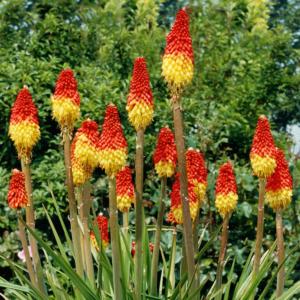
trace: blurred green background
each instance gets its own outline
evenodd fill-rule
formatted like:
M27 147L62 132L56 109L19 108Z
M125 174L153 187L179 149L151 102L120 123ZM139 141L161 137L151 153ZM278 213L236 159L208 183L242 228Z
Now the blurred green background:
M299 58L300 36L300 8L296 0L275 0L266 7L261 0L253 1L263 6L257 11L252 7L253 0L178 1L130 0L126 1L50 0L1 0L0 5L0 126L0 254L16 260L20 245L17 238L15 213L8 209L6 199L9 176L12 168L20 168L15 149L7 134L11 107L19 90L26 84L29 88L38 107L42 138L33 153L32 167L37 227L51 243L53 238L47 235L48 224L42 206L56 219L48 188L52 189L67 219L67 207L61 139L59 129L51 116L50 96L53 90L57 76L63 67L71 67L75 72L81 97L81 117L76 126L80 126L81 121L89 117L102 124L105 106L111 102L118 106L129 147L129 162L133 167L135 148L135 132L128 122L125 106L134 58L144 56L147 61L155 102L155 115L152 125L146 130L145 145L145 199L153 202L153 206L147 208L148 222L156 215L156 202L159 196L159 182L153 170L152 156L159 128L167 124L172 128L172 118L167 88L161 76L161 58L165 44L165 39L178 9L188 5L195 58L195 74L193 82L184 93L183 100L186 146L198 148L205 153L209 174L208 200L201 212L200 227L208 223L210 230L221 222L214 209L214 185L219 165L229 158L234 162L239 191L239 205L231 220L228 254L236 257L238 265L242 264L249 251L255 237L257 190L257 180L253 177L249 163L249 152L258 114L266 114L270 120L276 144L285 150L293 176L295 189L292 203L284 215L285 235L287 250L299 243L300 225L300 187L300 159L287 128L300 122L300 89ZM94 173L94 204L98 212L106 209L108 196L105 176L100 169ZM219 245L215 244L201 268L209 277L214 278ZM266 207L265 247L273 241L275 232L274 213ZM8 279L12 275L6 262L0 260L0 274ZM291 274L293 281L300 279L300 263ZM162 237L164 247L169 248L171 236L166 235ZM262 18L269 24L267 28L260 27Z

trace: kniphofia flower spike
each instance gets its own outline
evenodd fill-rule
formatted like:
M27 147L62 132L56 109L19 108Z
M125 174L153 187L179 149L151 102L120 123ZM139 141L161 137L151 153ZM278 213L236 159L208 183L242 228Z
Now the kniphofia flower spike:
M216 196L215 205L218 211L224 219L226 215L231 214L236 207L238 198L236 180L235 181L234 171L232 166L230 162L227 162L220 167L218 177L216 183Z
M52 114L54 118L60 125L61 129L66 128L69 132L73 129L75 121L79 118L80 112L80 96L77 89L77 83L72 70L70 69L65 69L60 73L56 83L54 95L51 97L52 107Z
M132 180L131 169L127 166L126 166L119 172L118 173L116 177L116 185L117 205L118 209L122 212L126 212L130 209L131 205L135 201L135 197L134 186Z
M8 204L10 208L15 209L19 209L27 206L28 202L28 198L27 193L25 187L25 178L24 173L16 169L13 169L9 185L8 196Z
M127 157L127 142L124 136L122 128L120 121L119 114L116 106L110 103L107 107L101 135L99 145L99 163L101 168L103 168L108 176L114 176L125 166Z
M127 104L126 108L128 112L129 122L134 126L136 130L145 129L151 122L153 118L153 112L154 108L152 92L150 86L150 82L145 59L143 57L139 57L135 59L129 94L127 100Z
M184 87L191 82L193 76L194 68L194 58L193 54L192 41L189 30L189 17L184 8L177 13L176 19L170 32L167 37L165 52L163 57L162 70L162 74L169 86L171 90L179 90Z
M256 129L254 136L251 150L250 154L250 158L253 171L255 175L261 178L266 178L270 176L275 171L276 163L276 151L268 120L265 115L259 117Z
M153 157L155 169L159 177L171 177L175 172L177 157L176 147L173 132L167 127L165 127L160 130L157 141L157 145Z
M274 173L267 179L266 190L266 201L275 212L286 208L290 204L292 196L292 191L293 185L292 178L290 174L288 164L285 158L284 152L280 149L276 149L276 168Z
M38 141L40 137L40 130L38 120L38 112L36 107L33 102L32 97L27 87L24 87L18 94L16 100L13 105L11 110L11 114L9 128L9 135L13 142L16 148L20 159L24 159L27 164L30 160L32 150Z
M95 221L96 226L98 226L101 242L104 248L105 248L108 246L109 242L108 223L108 218L101 214L99 215L98 215ZM92 230L90 234L90 239L93 247L98 251L99 251L99 247L97 241L95 233Z

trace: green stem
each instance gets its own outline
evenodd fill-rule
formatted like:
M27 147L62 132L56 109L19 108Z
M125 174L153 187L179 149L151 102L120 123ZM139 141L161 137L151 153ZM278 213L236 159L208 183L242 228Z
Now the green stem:
M24 253L26 262L26 264L30 279L31 283L36 287L37 287L37 284L35 274L33 267L32 261L29 253L25 230L24 224L22 222L22 218L21 213L22 212L18 211L18 217L19 235L20 239Z
M276 225L277 245L278 265L282 265L277 275L277 282L276 297L279 298L282 294L284 289L285 277L285 270L283 262L284 262L285 256L284 243L283 232L282 215L282 211L280 210L276 212Z
M35 224L34 209L32 197L32 185L30 167L29 162L22 158L21 161L22 170L24 174L25 178L25 186L28 198L28 204L26 207L26 223L31 229L35 230ZM37 279L37 284L39 289L43 294L47 294L44 281L42 268L39 254L36 239L29 233L29 240L32 252L33 261L33 265L36 273Z
M195 268L194 251L192 227L192 222L190 212L188 196L188 187L186 165L185 150L184 137L183 122L179 95L174 93L172 97L175 138L178 160L178 171L180 174L180 190L183 213L183 228L185 248L185 259L187 263L188 277L190 283L193 279L193 276ZM191 295L196 288L194 280L191 289Z
M143 271L142 264L143 260L142 249L143 222L143 201L142 197L143 193L143 182L144 160L143 154L144 150L144 130L141 129L137 131L136 152L135 164L136 178L135 182L136 188L136 196L135 213L136 217L135 230L136 231L135 246L136 251L134 259L135 259L135 295L136 299L141 299L142 288L143 284Z
M264 206L265 190L266 180L263 178L259 178L259 195L258 208L257 229L256 236L255 253L254 262L253 273L253 277L254 275L255 277L259 270L260 266L261 252L263 236L264 226Z
M67 129L63 129L64 153L64 158L66 174L66 179L68 194L69 205L70 215L71 233L72 237L74 254L75 259L76 271L79 276L83 277L83 265L81 249L80 240L80 231L77 218L77 210L75 196L74 188L72 171L71 166L71 152L70 145L71 147L70 133Z
M217 269L216 280L216 292L219 291L222 285L222 274L224 266L225 260L226 250L228 238L228 230L229 220L230 216L228 214L224 217L223 222L222 228L221 243L219 257ZM222 299L222 293L221 293L217 296L217 300Z
M122 299L121 296L122 295L121 288L121 275L120 264L121 266L120 248L118 226L118 214L116 196L116 181L115 177L109 177L109 196L110 226L111 237L112 255L113 275L114 295L113 299L118 300Z
M154 248L152 257L151 272L151 294L155 296L157 295L157 280L158 270L159 252L160 246L161 230L163 221L163 217L165 208L164 200L166 196L166 183L167 179L168 178L165 177L161 178L161 196L159 200L159 207L156 226L155 239Z

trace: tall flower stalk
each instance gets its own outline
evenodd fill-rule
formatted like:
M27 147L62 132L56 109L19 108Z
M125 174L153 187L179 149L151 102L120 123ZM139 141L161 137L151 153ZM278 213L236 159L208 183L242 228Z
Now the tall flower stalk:
M266 178L272 175L275 169L276 165L275 153L276 151L272 135L270 130L270 126L266 116L263 115L259 117L256 129L254 136L250 154L250 159L252 167L254 173L259 179L259 189L258 212L256 234L255 254L254 259L253 272L253 276L255 276L259 270L260 265L262 242L263 238L264 224L264 208L265 192Z
M195 268L194 263L194 253L192 227L192 223L189 206L188 195L188 185L185 154L184 133L181 102L180 99L181 93L184 87L191 82L194 70L194 60L193 55L192 42L189 31L189 17L184 9L181 9L177 14L175 22L170 32L167 37L167 41L162 66L162 74L168 84L171 94L171 99L173 111L174 128L176 145L178 157L178 169L180 176L180 183L181 199L183 210L184 233L185 253L184 259L187 261L188 277L190 282L192 281Z
M25 186L25 178L24 173L16 169L13 169L9 185L7 200L8 198L8 204L11 209L16 209L18 214L18 219L19 235L22 246L24 252L26 265L29 275L31 283L35 286L37 286L37 278L36 278L32 260L29 253L27 239L25 230L24 225L22 221L22 214L21 209L26 207L28 204L28 197Z
M216 199L215 204L217 210L223 219L222 230L221 243L216 276L216 292L220 289L222 285L222 274L224 267L228 237L228 232L229 220L231 215L233 211L236 207L238 198L236 182L232 165L229 162L224 164L220 167L219 174L216 183ZM222 295L221 292L218 296L218 299L222 299Z
M142 56L135 59L129 93L127 100L127 104L126 108L128 112L128 117L130 122L136 131L136 146L135 169L136 176L135 185L136 194L135 211L136 220L135 224L136 242L135 269L135 295L136 299L140 299L141 295L143 282L142 283L143 273L142 265L143 259L142 246L143 224L143 190L144 156L144 134L146 127L152 122L154 108L152 92L150 86L150 81L145 60Z
M161 180L161 195L159 201L157 220L156 223L155 240L153 253L151 267L151 295L157 295L157 284L158 266L160 245L161 231L163 220L165 205L164 201L166 197L166 193L167 177L173 176L176 166L177 158L176 147L173 132L167 127L165 127L160 130L158 138L156 147L153 158L156 171Z
M40 138L40 131L38 119L38 112L36 107L33 102L32 97L27 87L25 85L19 93L15 102L12 107L9 128L9 135L13 142L18 152L18 156L21 161L22 170L25 177L25 185L28 199L28 203L26 207L26 222L29 227L33 229L35 228L35 224L34 207L32 197L32 188L30 166L32 150ZM37 284L41 292L46 293L45 289L40 258L36 241L33 236L29 233L29 239L32 250L33 262L34 268L37 278Z
M80 230L77 218L77 208L75 196L71 160L71 139L75 121L78 119L80 112L80 97L77 88L77 83L72 70L70 69L65 69L60 73L56 83L54 95L51 97L53 118L59 123L62 133L64 148L64 159L66 174L66 179L68 194L70 216L71 230L76 269L77 273L81 276L83 276L83 263L80 242Z
M288 206L291 202L292 196L292 186L293 188L292 178L289 171L288 164L285 158L284 152L280 149L276 149L276 168L274 173L268 178L266 186L266 201L276 214L276 225L277 247L278 265L281 266L278 273L277 278L277 285L276 294L279 298L282 294L284 289L285 275L285 269L283 264L285 257L284 243L283 232L282 213Z
M116 174L125 166L127 157L127 143L123 133L117 108L115 105L111 104L107 106L103 125L99 143L99 161L100 167L104 169L108 177L109 183L109 208L112 251L113 276L114 292L114 299L121 299L121 268L120 270L121 262L120 245L119 236L118 215L116 189Z

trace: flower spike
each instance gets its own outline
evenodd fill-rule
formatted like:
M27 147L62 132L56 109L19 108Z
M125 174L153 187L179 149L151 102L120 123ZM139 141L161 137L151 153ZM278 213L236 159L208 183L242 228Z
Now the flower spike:
M223 218L227 215L231 213L236 208L238 197L237 191L237 187L233 167L229 161L221 166L219 170L219 174L216 183L216 197L215 204L218 211Z
M118 110L116 106L110 103L107 107L101 135L99 143L99 163L101 168L103 168L108 176L114 176L125 166L127 157L127 142L124 136L122 128L120 121Z
M165 127L160 130L157 141L157 145L153 157L155 169L159 177L170 177L174 174L176 166L177 159L177 155L175 142L173 132L167 127Z
M135 201L135 197L134 186L132 180L131 169L127 166L126 166L119 172L118 173L116 177L116 187L117 205L118 209L122 212L126 212L130 209L131 205Z
M98 226L101 242L104 248L106 248L107 247L109 243L108 224L108 218L101 214L99 215L98 215L94 222L95 222L96 226ZM91 241L92 245L96 250L97 251L99 251L99 248L95 234L93 231L91 231L90 236Z
M56 83L54 95L51 97L52 107L52 113L53 117L60 125L61 129L66 128L69 132L73 129L75 121L79 118L80 110L80 96L77 89L77 83L72 70L70 69L65 69L60 73Z
M266 178L270 176L274 172L276 165L276 151L268 120L265 115L259 117L256 129L254 136L251 150L250 154L250 158L253 171L255 175L261 178Z
M25 187L25 178L24 173L16 169L13 169L9 185L8 196L8 204L10 208L15 209L19 209L23 207L26 207L28 203L28 198Z
M193 54L192 41L189 30L189 17L184 8L177 13L176 19L171 30L171 31L167 37L165 52L163 57L162 70L162 74L169 86L171 90L179 90L184 87L191 82L193 76L194 68L194 58Z
M15 102L11 110L11 114L9 128L9 135L13 142L17 150L19 158L25 160L25 162L30 162L31 153L33 148L36 144L40 137L40 130L38 120L38 112L36 107L33 102L32 97L27 87L24 87L18 94Z
M286 208L290 204L292 196L292 191L293 185L292 178L289 171L288 164L285 158L284 152L280 149L276 149L276 168L274 173L267 179L266 190L266 201L275 212Z
M168 215L168 221L175 224L183 224L183 216L181 199L180 194L180 187L179 172L178 174L177 172L175 181L173 184L171 194L171 205L170 212ZM199 207L198 199L196 194L194 190L194 186L189 181L188 188L189 204L190 208L190 212L192 220L194 221L197 215Z
M130 91L127 99L127 103L126 110L127 108L130 123L134 126L136 130L145 129L151 122L153 118L153 111L154 109L152 92L150 86L150 82L145 59L143 57L139 57L135 59L133 73L130 85Z
M194 190L198 198L199 203L200 207L203 202L204 202L207 185L207 171L203 154L198 150L197 149L189 148L186 153L186 162L188 181L194 186Z

